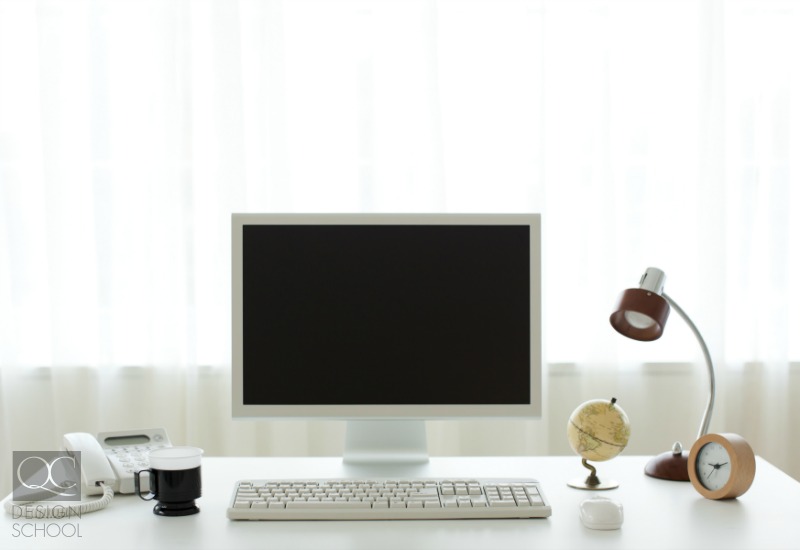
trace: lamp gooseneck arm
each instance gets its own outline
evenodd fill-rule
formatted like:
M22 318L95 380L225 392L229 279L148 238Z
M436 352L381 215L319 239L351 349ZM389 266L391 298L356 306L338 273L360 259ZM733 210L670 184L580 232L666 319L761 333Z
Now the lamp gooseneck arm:
M699 343L706 361L709 380L709 396L706 408L703 416L698 434L698 439L702 436L708 433L712 413L715 399L715 376L711 356L704 340L698 329L688 316L673 299L670 298L667 294L662 292L661 295L682 318L693 332Z

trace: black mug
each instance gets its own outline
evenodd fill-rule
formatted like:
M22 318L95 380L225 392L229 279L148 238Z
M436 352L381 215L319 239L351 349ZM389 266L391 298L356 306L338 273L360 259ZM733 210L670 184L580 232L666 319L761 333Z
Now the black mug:
M149 456L150 468L135 472L134 477L135 493L143 500L157 500L152 513L163 516L181 516L194 514L200 512L195 503L195 499L200 498L202 490L200 460L203 450L193 447L169 447L152 451ZM150 491L143 495L141 491L140 475L145 472L149 473L149 483Z

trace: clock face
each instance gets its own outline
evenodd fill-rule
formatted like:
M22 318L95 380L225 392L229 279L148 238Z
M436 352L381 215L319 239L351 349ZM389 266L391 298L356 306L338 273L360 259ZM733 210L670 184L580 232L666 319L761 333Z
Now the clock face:
M712 441L702 446L698 452L695 464L695 471L698 481L706 488L711 491L715 491L723 488L729 481L731 474L731 458L725 447L719 443Z

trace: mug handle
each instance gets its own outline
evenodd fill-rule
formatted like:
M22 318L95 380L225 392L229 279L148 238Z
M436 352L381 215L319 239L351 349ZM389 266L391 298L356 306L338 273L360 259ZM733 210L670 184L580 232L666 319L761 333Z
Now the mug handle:
M154 492L156 481L156 476L153 475L153 471L150 469L145 469L134 472L134 490L136 495L143 500L147 501L151 500L156 497L156 492ZM150 492L145 495L141 495L140 484L140 474L143 472L148 472L149 476L150 488Z

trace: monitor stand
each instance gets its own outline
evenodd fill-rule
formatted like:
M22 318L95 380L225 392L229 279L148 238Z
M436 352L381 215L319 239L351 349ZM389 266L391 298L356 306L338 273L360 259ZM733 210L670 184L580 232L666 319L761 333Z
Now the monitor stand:
M427 447L426 425L424 420L348 420L346 426L343 462L350 465L401 465L424 464L429 461Z

